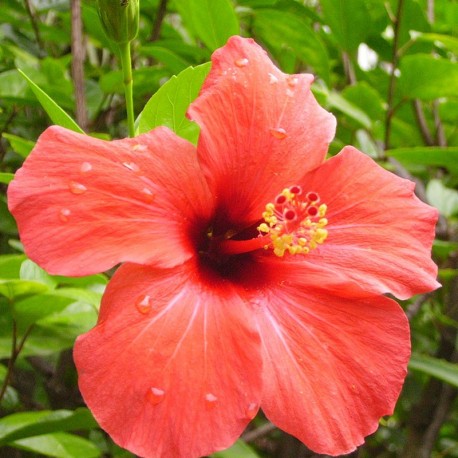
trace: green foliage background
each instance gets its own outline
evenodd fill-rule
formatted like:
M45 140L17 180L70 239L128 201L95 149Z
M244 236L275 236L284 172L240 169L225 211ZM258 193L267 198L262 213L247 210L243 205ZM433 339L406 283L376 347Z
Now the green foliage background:
M441 210L433 253L440 268L441 290L402 303L411 321L413 353L409 374L394 416L383 420L379 429L352 457L458 457L458 345L458 238L457 227L458 205L458 1L448 0L141 0L140 33L132 45L136 126L141 133L157 125L167 125L195 143L199 132L184 116L188 104L196 96L209 68L210 53L234 34L254 37L286 73L309 72L316 74L313 90L320 103L338 117L338 129L329 154L333 154L351 143L394 172L417 182L417 195ZM80 397L70 353L75 337L94 326L101 295L108 278L104 274L77 279L50 276L23 255L15 224L6 207L6 186L42 131L53 122L105 138L119 138L127 135L122 78L113 44L103 35L94 0L2 0L0 21L0 381L2 399L0 409L0 457L128 457L132 455L116 447L98 427ZM290 457L316 457L293 438L274 428L260 413L233 448L213 455L221 458ZM78 11L82 19L82 41L71 34L78 31Z

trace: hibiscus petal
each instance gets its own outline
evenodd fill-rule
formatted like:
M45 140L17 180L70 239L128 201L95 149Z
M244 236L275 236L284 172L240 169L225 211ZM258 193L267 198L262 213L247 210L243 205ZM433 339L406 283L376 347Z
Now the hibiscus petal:
M364 441L364 437L376 431L380 417L391 414L405 378L410 349L409 331L407 319L396 302L383 296L373 297L346 298L311 285L307 288L294 285L279 287L268 294L259 304L258 319L263 349L264 379L262 408L268 418L280 428L297 437L315 452L336 455L349 453Z
M300 269L305 274L312 263L317 267L357 283L367 290L379 293L392 293L402 299L440 287L436 280L437 267L431 259L430 253L438 211L420 201L414 194L414 183L396 176L380 167L370 158L352 147L346 147L342 152L305 176L302 181L305 190L318 193L322 202L327 204L328 236L325 242L302 259L291 259L295 270Z
M77 339L74 354L79 374L79 386L86 402L100 424L118 444L141 456L156 457L197 457L228 447L235 441L258 410L261 393L261 364L259 336L255 330L252 316L234 288L223 281L213 278L207 278L190 267L191 261L182 266L165 270L129 264L120 267L111 281L104 296L98 325L90 332Z
M103 271L122 261L153 263L164 266L177 265L193 255L196 231L202 231L211 211L212 201L205 181L197 163L195 149L191 144L179 138L166 128L160 128L136 138L109 142L83 135L58 127L51 127L45 131L8 188L8 206L18 222L19 232L27 254L50 273L66 275L83 275Z
M242 226L258 219L268 199L273 198L290 180L295 181L307 171L317 166L324 160L327 148L335 133L335 118L319 106L310 90L313 75L286 75L274 66L264 50L252 40L233 36L224 47L216 51L212 57L212 69L204 84L201 94L189 109L189 116L201 126L198 149L199 159L212 189L219 198L219 205L224 218Z

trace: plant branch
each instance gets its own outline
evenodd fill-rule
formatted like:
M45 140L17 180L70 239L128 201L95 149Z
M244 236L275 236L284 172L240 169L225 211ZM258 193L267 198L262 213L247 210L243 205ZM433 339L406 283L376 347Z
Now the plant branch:
M348 84L353 85L357 82L353 64L348 53L345 50L342 54L342 58L344 67L344 71L347 79Z
M2 401L12 377L14 365L18 357L24 346L26 340L33 328L33 325L28 328L27 329L18 345L18 341L17 324L15 320L13 320L12 338L11 353L8 363L6 376L0 389L0 405Z
M401 20L404 4L404 0L398 0L398 5L396 15L393 19L394 31L391 66L391 71L387 99L387 109L385 121L385 129L384 148L389 150L392 123L392 119L394 112L393 104L394 102L396 79L396 70L398 66L399 56L398 52L400 42Z
M76 113L76 118L77 122L82 129L86 131L88 122L84 85L84 71L85 49L83 43L82 21L81 14L81 0L71 0L71 38L72 60L72 75L75 91Z
M246 442L252 442L259 438L264 436L268 434L272 431L276 429L276 427L273 423L269 422L264 424L253 430L249 431L244 434L243 433L242 439Z
M41 38L40 31L38 25L38 21L32 9L30 4L30 0L24 0L24 5L30 20L35 37L38 46L41 52L45 51L42 39Z
M423 109L421 102L417 99L413 100L413 105L416 119L420 129L421 134L426 145L430 146L434 145L434 140L429 128L427 124Z
M152 32L150 39L151 42L155 41L159 39L162 25L167 9L167 0L160 0L157 10L155 20L153 27Z
M448 146L447 145L447 140L445 134L445 133L442 122L439 115L439 102L440 101L436 100L433 102L433 107L432 111L433 111L434 122L436 130L436 142L439 146L444 147Z

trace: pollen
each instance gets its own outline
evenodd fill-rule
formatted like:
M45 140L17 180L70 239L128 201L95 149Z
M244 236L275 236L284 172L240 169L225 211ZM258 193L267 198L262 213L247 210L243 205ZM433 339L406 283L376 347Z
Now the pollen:
M281 257L286 253L293 254L306 254L316 248L326 240L328 233L325 227L328 223L326 217L327 205L320 202L320 196L315 192L304 193L300 186L295 185L285 189L276 197L274 201L267 204L262 215L264 220L257 228L261 235L270 237L271 242L263 247L267 249L273 249L274 254Z

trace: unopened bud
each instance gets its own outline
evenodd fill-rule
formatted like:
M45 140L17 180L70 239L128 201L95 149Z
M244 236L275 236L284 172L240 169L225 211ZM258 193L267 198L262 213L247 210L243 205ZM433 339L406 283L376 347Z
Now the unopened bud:
M136 36L138 31L139 17L139 0L97 0L98 11L102 24L109 39L119 44L132 41Z

